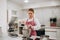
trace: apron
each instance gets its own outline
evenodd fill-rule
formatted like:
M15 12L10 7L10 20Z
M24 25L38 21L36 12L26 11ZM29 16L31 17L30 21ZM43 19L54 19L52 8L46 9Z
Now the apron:
M34 21L34 18L32 21L28 21L28 18L26 22L27 27L29 26L27 25L32 25L33 28L36 24ZM31 36L36 36L36 31L30 27L29 29L31 29L30 37Z

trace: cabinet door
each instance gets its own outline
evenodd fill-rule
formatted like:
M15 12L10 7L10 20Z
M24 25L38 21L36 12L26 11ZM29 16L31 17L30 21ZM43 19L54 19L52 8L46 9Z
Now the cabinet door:
M46 29L46 30L45 34L50 36L48 37L51 39L56 39L56 32L58 32L54 29Z
M60 40L60 29L57 29L57 40Z
M0 37L2 37L2 30L0 26Z

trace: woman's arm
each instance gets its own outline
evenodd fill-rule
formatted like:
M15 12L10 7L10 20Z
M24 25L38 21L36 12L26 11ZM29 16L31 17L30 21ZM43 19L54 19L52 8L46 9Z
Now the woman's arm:
M34 30L39 30L41 28L41 24L40 24L38 19L35 18L34 20L36 24L34 28Z

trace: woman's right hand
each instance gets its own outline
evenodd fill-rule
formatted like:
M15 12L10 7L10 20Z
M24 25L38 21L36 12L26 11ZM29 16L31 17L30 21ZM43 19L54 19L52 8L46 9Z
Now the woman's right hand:
M28 25L28 28L31 28L32 26L33 25Z

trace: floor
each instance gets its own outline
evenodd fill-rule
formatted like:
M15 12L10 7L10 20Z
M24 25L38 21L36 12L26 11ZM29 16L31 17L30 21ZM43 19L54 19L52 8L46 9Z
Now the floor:
M1 37L0 35L0 40L22 40L22 37L11 37L7 35L2 35Z
M0 40L22 40L22 37L12 37L5 35L7 36L4 36L0 37ZM52 40L52 39L51 38L51 40Z
M1 37L0 40L22 40L22 38L20 37L14 37L16 38L11 37L7 36L9 37L5 36L7 37Z

